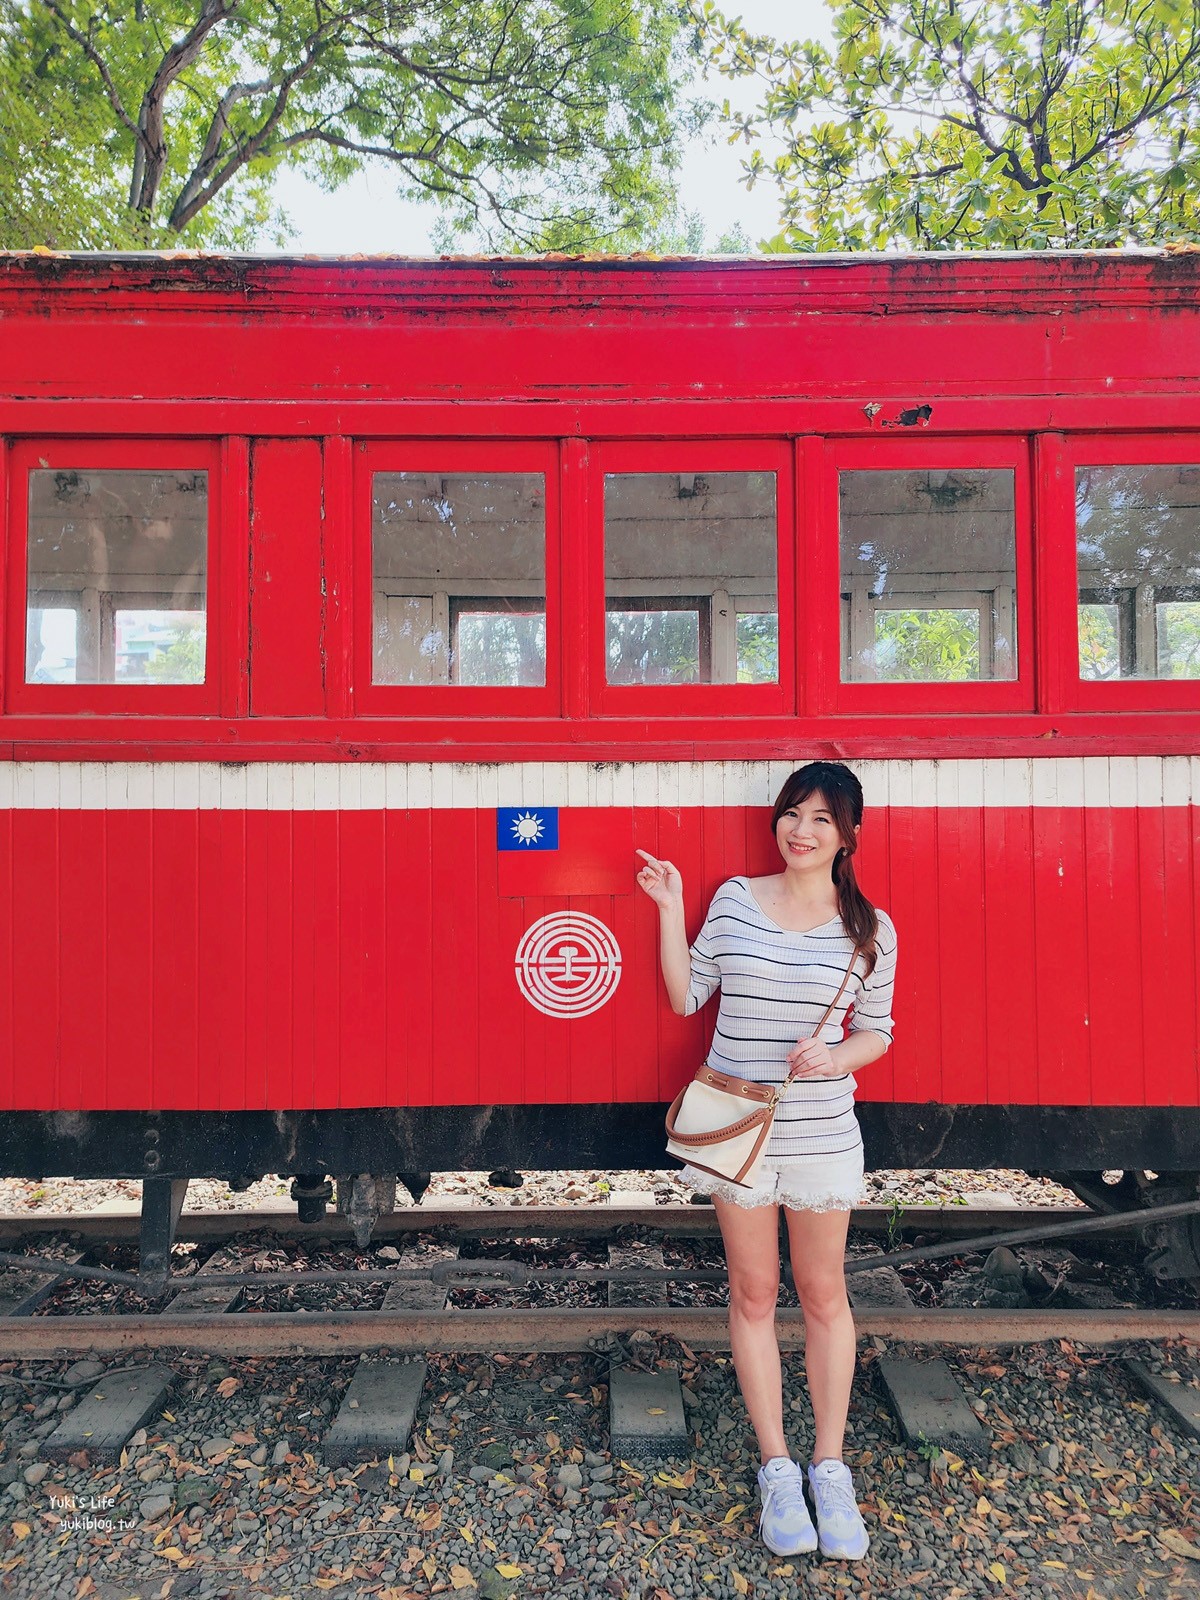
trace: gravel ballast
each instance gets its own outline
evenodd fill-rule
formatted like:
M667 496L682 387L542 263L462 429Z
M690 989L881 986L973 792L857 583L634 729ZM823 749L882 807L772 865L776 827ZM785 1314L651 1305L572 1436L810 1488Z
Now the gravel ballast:
M615 1190L652 1191L660 1202L687 1202L691 1191L679 1180L678 1170L600 1172L596 1170L528 1172L520 1189L491 1187L486 1173L435 1172L421 1202L428 1206L452 1204L534 1205L604 1204ZM1017 1170L969 1171L927 1170L869 1172L866 1182L871 1204L983 1204L1002 1196L1004 1203L1023 1205L1081 1205L1074 1194L1060 1186ZM138 1209L142 1183L135 1179L86 1180L69 1178L0 1179L0 1212L86 1212ZM233 1191L223 1181L194 1178L188 1188L185 1204L189 1211L266 1211L291 1209L290 1180L271 1175L241 1191ZM397 1189L397 1204L403 1208L410 1199L402 1184Z
M134 1596L380 1596L385 1600L444 1593L494 1600L526 1595L639 1597L643 1600L785 1596L807 1589L833 1597L883 1595L961 1600L973 1595L1194 1597L1200 1593L1200 1444L1174 1435L1113 1355L1056 1343L1006 1354L963 1350L948 1358L990 1437L987 1456L969 1463L926 1446L905 1450L873 1372L876 1348L861 1350L847 1448L873 1542L867 1561L856 1565L771 1556L757 1539L753 1441L728 1357L663 1350L681 1361L692 1457L656 1466L612 1459L607 1450L607 1365L596 1356L433 1358L408 1453L333 1471L321 1464L319 1444L354 1369L351 1361L175 1360L178 1383L163 1415L136 1436L122 1465L104 1470L74 1460L30 1477L39 1439L55 1422L37 1413L68 1391L4 1385L0 1592L44 1600L130 1600ZM799 1356L785 1357L785 1397L794 1453L801 1459L812 1424ZM1184 1352L1153 1346L1135 1351L1161 1368L1184 1367ZM7 1364L6 1371L64 1380L68 1368Z
M1005 1353L943 1350L988 1436L978 1460L903 1444L874 1367L883 1345L862 1342L846 1446L873 1546L859 1565L773 1557L757 1540L754 1444L729 1357L639 1341L638 1358L679 1363L692 1442L690 1457L657 1465L616 1459L608 1451L608 1362L598 1356L433 1357L407 1452L330 1470L319 1448L354 1371L354 1360L172 1359L178 1381L162 1413L134 1438L120 1466L39 1461L39 1445L82 1391L60 1385L97 1375L94 1363L4 1363L0 1372L29 1382L0 1385L0 1594L39 1600L108 1600L356 1597L593 1600L739 1600L813 1592L838 1600L888 1594L911 1600L966 1600L979 1595L1200 1599L1200 1442L1175 1433L1124 1367L1120 1352L1056 1343ZM426 1204L605 1204L612 1189L651 1190L661 1202L686 1198L672 1172L530 1174L521 1190L491 1189L484 1174L436 1174ZM1076 1204L1068 1192L1022 1173L873 1173L875 1204ZM111 1210L137 1204L137 1183L0 1182L0 1207L14 1212ZM269 1179L238 1195L218 1183L192 1185L190 1209L272 1210L287 1206L285 1181ZM792 1450L802 1460L812 1429L801 1355L783 1357ZM1193 1382L1194 1365L1182 1347L1132 1346L1128 1353Z

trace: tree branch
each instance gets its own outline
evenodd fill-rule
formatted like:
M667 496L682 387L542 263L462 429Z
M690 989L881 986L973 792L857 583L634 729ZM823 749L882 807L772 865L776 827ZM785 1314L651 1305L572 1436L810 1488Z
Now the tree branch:
M103 81L107 97L117 115L139 144L144 141L144 134L126 110L107 66L89 38L78 30L54 0L41 0L42 4L54 15L72 40L77 43L97 69Z
M148 217L153 208L166 164L167 152L164 125L164 108L167 91L178 75L199 56L209 33L237 9L242 0L202 0L200 14L185 34L168 49L143 97L139 115L139 125L142 137L136 153L130 191L130 205Z

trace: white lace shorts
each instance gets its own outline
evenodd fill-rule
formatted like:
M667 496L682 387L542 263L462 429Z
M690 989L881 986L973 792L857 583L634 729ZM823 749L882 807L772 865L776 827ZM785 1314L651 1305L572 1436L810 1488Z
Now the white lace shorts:
M747 1209L770 1205L818 1213L849 1210L865 1200L863 1148L860 1144L856 1150L840 1155L798 1163L764 1160L758 1185L750 1190L686 1165L678 1176L695 1192L719 1197Z

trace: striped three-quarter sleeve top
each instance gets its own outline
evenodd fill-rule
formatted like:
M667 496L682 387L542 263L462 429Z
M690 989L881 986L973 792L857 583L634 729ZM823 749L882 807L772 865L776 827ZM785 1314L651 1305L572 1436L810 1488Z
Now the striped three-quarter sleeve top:
M839 917L803 933L783 929L761 910L745 877L734 877L720 886L691 950L691 976L685 1013L695 1013L720 987L720 1008L707 1064L717 1070L755 1081L781 1083L789 1071L786 1057L799 1038L810 1037L840 985L854 946ZM765 1155L772 1161L804 1165L857 1149L862 1140L854 1110L855 1077L849 1073L837 1078L796 1081L789 1088L778 1106ZM858 956L848 987L822 1030L821 1039L831 1047L843 1040L846 1015L852 1006L849 1032L871 1031L892 1043L893 1023L891 1013L897 942L892 920L879 911L876 966L868 976L866 956Z

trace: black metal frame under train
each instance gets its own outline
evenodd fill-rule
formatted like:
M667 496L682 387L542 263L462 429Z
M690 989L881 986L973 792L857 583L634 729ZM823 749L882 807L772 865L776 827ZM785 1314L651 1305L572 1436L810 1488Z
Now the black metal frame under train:
M153 1277L165 1269L190 1178L220 1178L241 1189L269 1172L291 1176L301 1221L317 1222L334 1198L364 1247L378 1218L394 1209L398 1177L418 1203L433 1170L557 1170L572 1168L651 1170L668 1166L662 1130L666 1104L617 1104L361 1108L333 1110L236 1112L18 1112L0 1119L0 1175L20 1177L136 1178L142 1180L141 1270ZM1114 1190L1115 1209L1153 1207L1200 1194L1200 1108L993 1106L865 1102L859 1105L868 1168L1014 1168L1058 1174L1089 1202L1104 1169L1159 1175L1130 1199ZM1162 1278L1200 1278L1200 1217L1174 1223L1148 1224L1144 1235L1149 1269Z
M647 1170L674 1166L664 1149L665 1103L584 1104L347 1108L329 1110L12 1112L0 1119L0 1176L105 1178L222 1177L235 1183L271 1174L579 1169ZM1161 1173L1192 1173L1200 1163L1200 1107L1104 1107L859 1102L857 1109L865 1140L867 1168L1145 1169Z

